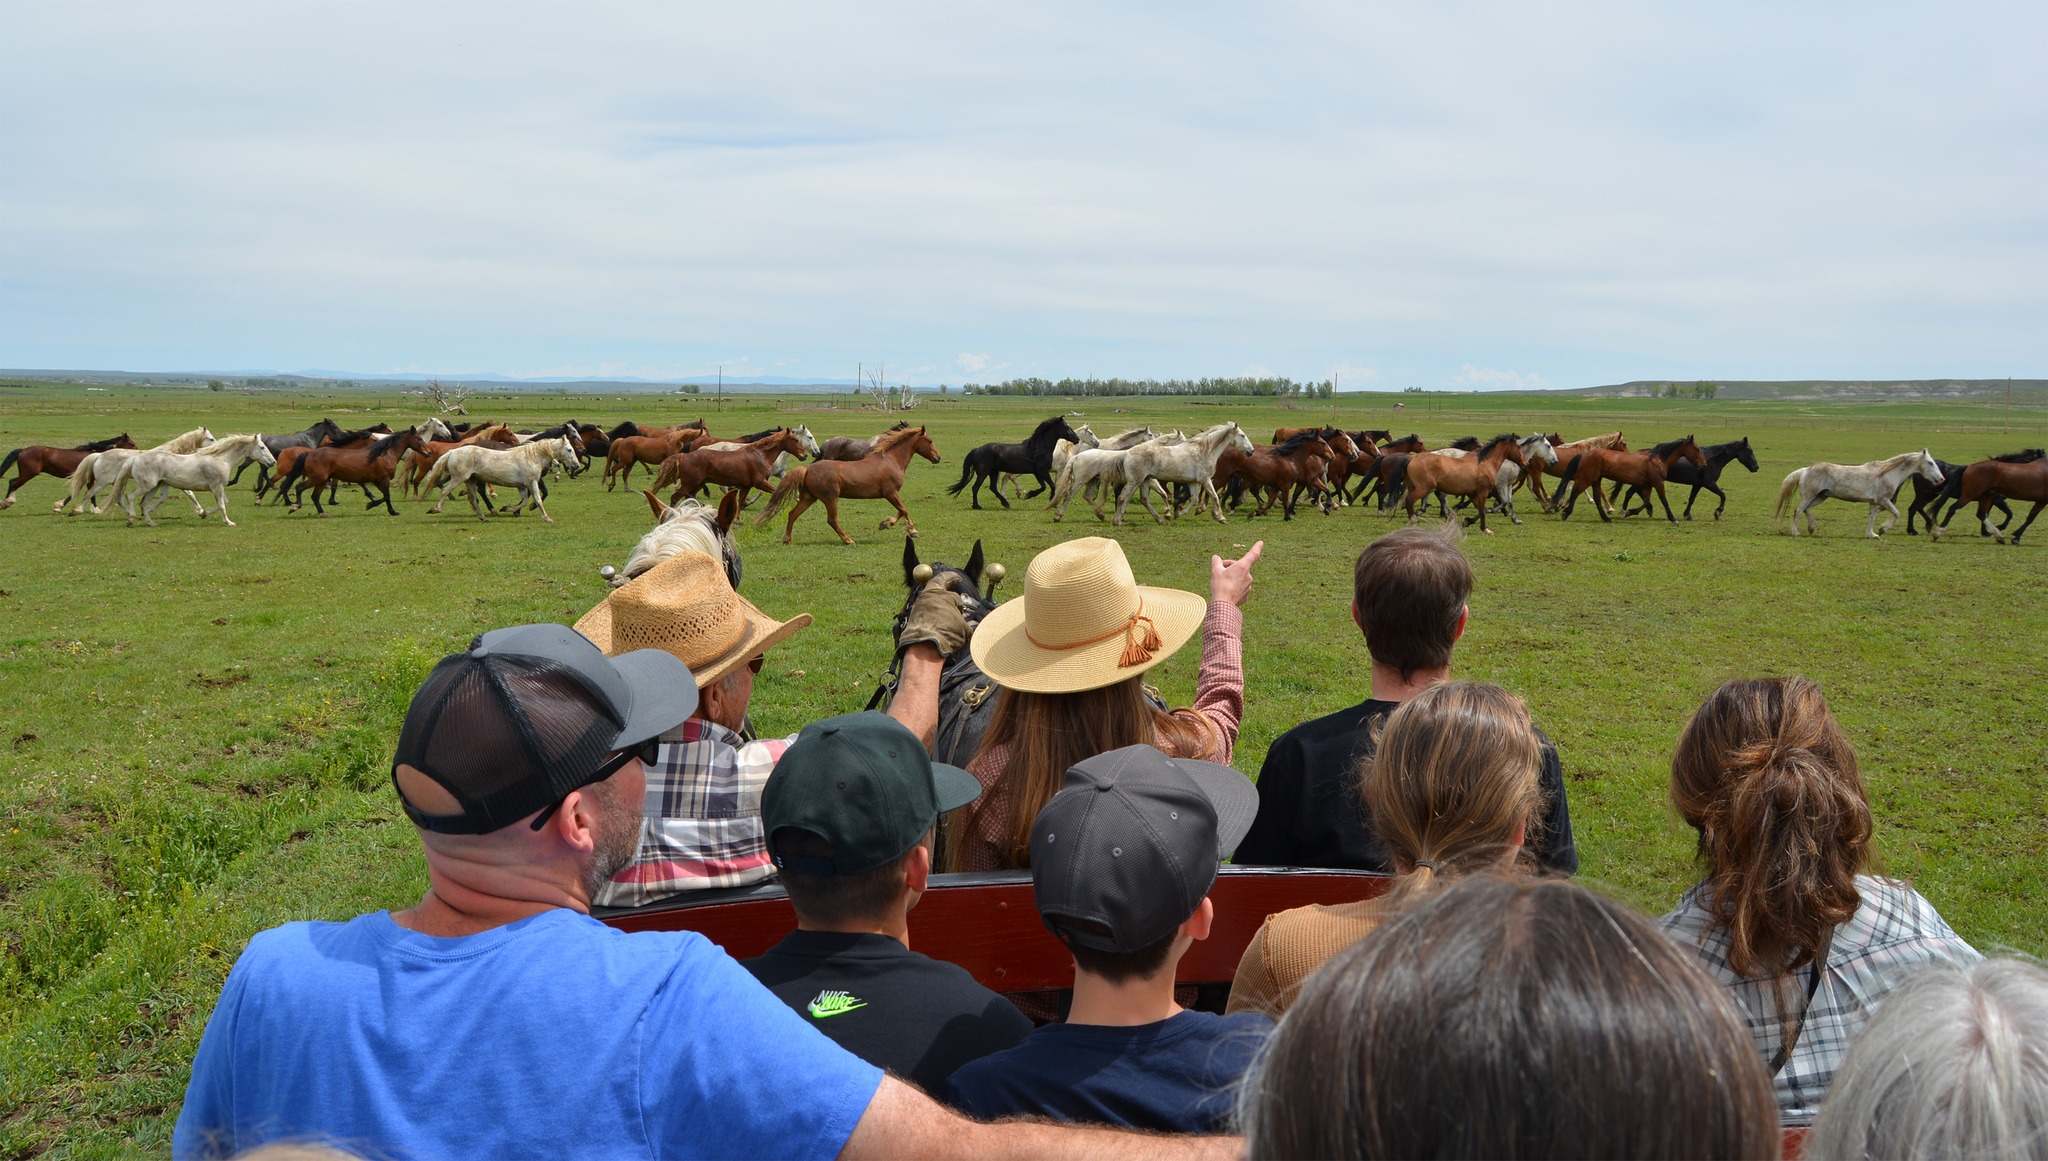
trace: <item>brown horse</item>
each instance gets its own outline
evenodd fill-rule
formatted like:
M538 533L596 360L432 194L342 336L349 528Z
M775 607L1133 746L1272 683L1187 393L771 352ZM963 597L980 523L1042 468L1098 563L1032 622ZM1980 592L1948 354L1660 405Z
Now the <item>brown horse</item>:
M135 445L127 433L67 449L42 445L31 445L11 450L0 463L0 477L10 468L19 465L18 477L8 485L4 498L0 498L0 509L13 506L15 492L31 479L41 474L69 478L86 456L111 449L135 449Z
M1278 428L1271 444L1278 447L1294 436L1304 433L1312 433L1329 446L1331 452L1327 477L1334 503L1340 507L1346 503L1345 488L1353 472L1352 464L1361 456L1361 448L1354 436L1333 426L1316 428ZM1295 491L1297 499L1304 485L1297 485Z
M255 486L255 494L259 501L274 487L296 468L301 459L315 447L336 448L358 448L366 446L392 433L387 423L380 423L374 427L353 431L344 431L322 437L318 444L293 444L280 449L273 449L277 461L269 470L260 470ZM286 502L286 494L280 490L278 502Z
M2048 459L2037 459L2023 464L1993 458L1972 464L1963 470L1958 503L1950 508L1948 515L1950 519L1962 505L1974 502L1978 504L1977 515L1983 529L2003 544L2007 538L2003 529L1992 526L1987 516L1998 495L2010 500L2033 502L2024 523L2009 537L2015 546L2048 501ZM1938 540L1948 526L1945 519L1939 527L1930 526L1931 535Z
M738 489L740 508L745 509L751 489L770 490L773 459L785 452L800 460L805 456L802 440L792 429L780 428L736 449L721 450L709 448L694 449L670 455L662 463L652 488L656 492L671 483L677 485L668 502L672 505L703 490L706 484L717 484Z
M1226 446L1220 453L1212 481L1219 491L1228 485L1232 504L1238 503L1247 487L1262 497L1253 515L1265 515L1277 501L1282 504L1283 520L1291 520L1300 489L1306 487L1316 495L1319 505L1327 515L1331 508L1328 485L1324 478L1334 455L1332 447L1318 435L1319 429L1301 429L1279 445L1255 449L1248 455Z
M909 458L914 452L936 465L942 461L924 427L897 427L877 437L874 451L859 461L821 461L788 469L755 526L765 526L792 494L802 493L788 515L783 542L789 544L796 518L815 502L823 501L829 524L847 546L855 542L842 529L837 519L839 499L887 499L897 512L879 525L886 530L901 520L906 523L908 536L916 537L917 530L901 500L900 490Z
M1404 485L1407 461L1406 457L1429 450L1419 435L1412 433L1399 439L1385 438L1376 448L1373 462L1366 466L1367 471L1357 472L1361 481L1350 498L1353 503L1361 503L1369 493L1376 494L1382 511L1398 501L1400 488Z
M607 491L627 481L634 466L644 464L654 471L670 456L686 449L692 440L706 437L708 433L704 427L680 426L658 435L625 436L613 438L607 450L606 467L602 477Z
M1594 449L1621 451L1629 450L1621 431L1611 432L1567 443L1558 432L1551 433L1545 437L1552 445L1555 456L1555 461L1533 460L1527 471L1528 486L1545 512L1555 510L1542 478L1546 470L1561 481L1565 479L1564 468L1577 456L1583 452Z
M399 490L417 498L424 480L440 457L453 448L464 446L483 446L501 450L517 446L516 436L507 424L479 424L462 433L461 438L453 441L426 440L421 450L405 452L399 459L405 474Z
M882 435L909 428L907 421L901 421L877 437L863 438L839 436L822 441L816 458L817 462L834 461L848 462L862 460L872 453Z
M1692 435L1658 445L1648 451L1638 452L1594 448L1575 454L1560 472L1562 481L1551 498L1551 507L1556 508L1563 499L1567 485L1572 489L1570 500L1562 505L1562 518L1568 518L1581 494L1591 487L1596 510L1603 521L1611 521L1611 516L1600 486L1601 480L1618 480L1633 487L1653 488L1670 522L1677 524L1665 492L1665 483L1671 465L1681 460L1704 467L1705 457Z
M371 497L365 506L371 510L381 502L392 516L398 515L392 505L390 484L401 454L407 451L423 452L426 444L409 428L365 446L341 448L333 447L314 448L298 459L290 477L280 477L277 486L281 494L298 478L289 511L297 511L302 505L304 492L311 490L317 514L322 517L328 514L321 504L320 493L323 486L344 482L362 485L366 495L374 485L382 497Z
M1419 496L1425 503L1431 494L1469 498L1477 510L1477 518L1482 534L1492 534L1486 524L1486 512L1502 463L1514 463L1526 471L1528 462L1519 445L1519 436L1509 433L1496 436L1483 446L1460 458L1429 454L1410 455L1406 469L1405 507L1412 525L1416 520L1415 504Z

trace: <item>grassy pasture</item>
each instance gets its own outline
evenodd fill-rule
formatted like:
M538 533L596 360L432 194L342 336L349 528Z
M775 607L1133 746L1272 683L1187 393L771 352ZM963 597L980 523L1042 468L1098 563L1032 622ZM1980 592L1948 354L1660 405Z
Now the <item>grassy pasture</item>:
M332 519L251 506L247 484L231 494L232 530L167 500L155 529L124 527L118 516L52 517L62 481L34 481L0 521L0 1157L164 1151L192 1052L225 972L252 932L294 918L335 918L412 901L423 881L416 847L388 792L385 765L407 694L435 658L494 625L574 617L603 594L597 566L620 563L649 520L637 494L603 492L594 475L556 486L551 527L529 516L479 525L459 501L438 518L401 499L396 520L345 496ZM1430 442L1503 430L1626 431L1635 447L1694 431L1703 444L1749 435L1764 470L1729 469L1727 517L1679 524L1635 518L1604 526L1584 507L1566 524L1524 505L1525 524L1466 541L1481 582L1458 672L1521 692L1563 751L1586 878L1647 909L1662 910L1693 879L1690 838L1664 801L1668 753L1685 716L1718 681L1801 670L1821 682L1860 750L1888 871L1912 879L1972 942L2048 954L2039 912L2048 884L2040 689L2048 675L2048 525L2018 550L1972 536L1862 539L1862 507L1824 505L1820 537L1791 539L1768 514L1783 473L1817 459L1857 462L1927 445L1952 461L2044 442L2048 409L1971 403L1861 405L1457 395L1390 415L1391 397L1340 397L1333 412L1340 424L1419 430ZM1064 537L1102 532L1121 539L1142 581L1200 589L1208 557L1265 538L1268 550L1247 615L1248 716L1236 761L1254 773L1271 739L1293 723L1363 696L1362 650L1346 615L1351 557L1392 520L1356 510L1298 517L1104 528L1081 506L1056 526L1037 504L979 512L943 492L974 443L1024 436L1037 420L1064 408L1105 434L1139 423L1193 427L1236 418L1255 435L1331 417L1332 409L1255 400L964 400L956 396L920 408L946 463L912 462L906 494L926 556L961 561L975 537L1012 570L1012 595L1033 552ZM844 522L859 544L841 548L813 508L785 548L777 530L744 530L747 595L773 613L813 612L814 626L772 656L757 688L756 722L776 732L861 704L888 658L887 620L899 603L901 534L875 531L886 504L848 503ZM420 417L396 395L289 396L0 386L0 450L31 442L68 445L127 429L145 446L203 422L215 431L296 430L327 414L344 425ZM481 401L476 414L526 423L705 417L722 433L803 421L823 436L874 433L889 420L814 397L731 401L522 395ZM1157 671L1170 697L1190 696L1194 649Z

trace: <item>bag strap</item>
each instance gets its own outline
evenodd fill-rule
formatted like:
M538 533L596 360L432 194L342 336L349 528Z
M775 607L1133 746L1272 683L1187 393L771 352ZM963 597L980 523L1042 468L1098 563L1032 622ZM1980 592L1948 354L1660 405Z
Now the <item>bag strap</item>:
M1803 1002L1796 1021L1785 1038L1778 1052L1771 1062L1771 1073L1774 1077L1782 1071L1794 1053L1813 1000L1817 993L1822 974L1826 950L1830 949L1835 928L1831 926L1824 934L1822 944L1823 954L1816 956L1809 966L1808 981Z

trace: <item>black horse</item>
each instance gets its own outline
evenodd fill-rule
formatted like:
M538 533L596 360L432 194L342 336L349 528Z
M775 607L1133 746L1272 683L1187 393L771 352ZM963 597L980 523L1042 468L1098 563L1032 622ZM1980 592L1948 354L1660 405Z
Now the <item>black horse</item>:
M1930 527L1936 523L1942 501L1952 502L1947 517L1939 522L1945 526L1961 505L1960 493L1963 473L1968 464L1957 464L1936 460L1944 478L1941 485L1929 484L1916 473L1907 478L1913 481L1915 497L1907 513L1908 535L1917 535L1914 526L1915 514ZM2027 449L1988 458L1999 462L2028 463L2044 458L2044 449ZM1994 492L1985 497L2004 515L1999 528L2008 527L2014 515L2005 498ZM1979 525L1979 534L1988 536Z
M1690 520L1693 502L1702 489L1713 492L1720 500L1712 516L1718 521L1724 509L1727 497L1717 483L1728 462L1739 462L1752 474L1760 469L1746 436L1741 440L1703 447L1706 464L1701 467L1683 459L1669 465L1667 483L1692 486L1684 511L1685 519ZM1627 502L1620 515L1646 514L1652 511L1649 489L1631 485ZM1609 497L1609 507L1613 508L1624 484L1616 481ZM1641 509L1632 508L1639 500Z
M342 430L330 418L324 418L301 432L285 435L260 435L260 439L274 457L287 448L295 446L309 448L319 446L323 439L342 434ZM270 473L269 466L258 464L256 493L260 498L267 489ZM229 480L227 486L233 486L248 467L258 462L252 458L244 461Z
M968 649L962 648L944 662L940 677L939 722L931 753L935 761L964 767L974 755L990 720L996 693L995 683L975 665ZM892 637L899 636L917 598L934 579L958 596L970 631L997 605L993 594L1000 578L991 575L983 588L984 561L983 544L977 540L964 568L937 562L922 566L913 540L906 537L903 559L906 598L892 625ZM892 660L891 669L866 706L870 711L887 705L896 691L901 665L900 653Z
M1051 460L1057 443L1063 439L1079 444L1079 438L1063 416L1056 416L1041 422L1023 443L988 443L975 448L965 456L961 480L946 490L953 496L968 488L971 476L973 481L972 508L979 509L979 489L986 484L1005 509L1012 507L994 482L1002 474L1032 475L1038 482L1039 487L1019 498L1027 499L1046 492L1052 485Z

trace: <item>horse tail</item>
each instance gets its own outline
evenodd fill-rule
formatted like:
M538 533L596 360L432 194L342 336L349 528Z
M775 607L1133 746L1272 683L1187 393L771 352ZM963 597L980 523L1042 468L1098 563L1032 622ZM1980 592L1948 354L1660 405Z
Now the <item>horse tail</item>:
M4 460L0 460L0 475L4 475L9 468L15 463L22 449L16 448L8 452L4 458Z
M967 487L970 477L975 471L975 456L971 452L963 458L963 467L962 474L958 482L945 490L950 495L958 495Z
M1781 516L1790 497L1801 486L1806 468L1796 469L1785 477L1779 492L1776 506L1774 510L1774 517Z
M280 499L288 503L291 502L290 491L294 482L304 478L309 455L302 454L294 459L288 472L282 477L271 480L271 486L275 488Z
M123 490L132 478L134 465L138 457L129 456L120 466L116 473L105 486L111 490L109 505L120 500Z
M807 465L800 464L791 467L778 483L761 515L755 519L755 527L764 527L774 517L791 494L801 487L807 474Z
M435 460L423 481L419 485L416 494L422 493L436 486L447 473L448 456L444 454Z
M1561 481L1550 501L1553 508L1563 502L1566 492L1575 478L1578 466L1583 458L1583 453L1574 455L1561 471Z

